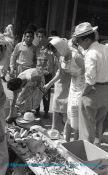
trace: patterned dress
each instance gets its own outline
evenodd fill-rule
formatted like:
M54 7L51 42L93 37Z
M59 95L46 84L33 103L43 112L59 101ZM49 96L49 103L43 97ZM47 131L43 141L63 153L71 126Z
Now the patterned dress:
M82 70L75 62L75 56L74 56L72 61L70 62L74 63L73 66L74 67L75 65L75 71L74 71L70 69L70 72L72 76L71 75L71 80L69 92L68 101L67 114L67 118L68 122L71 126L72 128L77 130L78 128L78 124L79 108L78 110L79 106L79 103L82 93L84 86L84 74ZM75 72L75 77L74 75Z
M65 70L63 70L61 66L64 59L64 57L60 57L60 69L57 71L60 71L60 79L55 83L54 92L52 108L53 112L63 113L67 113L67 107L68 97L70 84L71 76L69 73L65 72Z

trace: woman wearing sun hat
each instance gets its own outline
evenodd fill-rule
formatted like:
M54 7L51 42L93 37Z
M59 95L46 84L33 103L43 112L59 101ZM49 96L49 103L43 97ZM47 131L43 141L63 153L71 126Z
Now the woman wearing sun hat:
M64 56L67 60L71 59L71 54L70 49L69 49L67 44L67 40L59 37L55 37L49 42L48 47L48 49L52 51L56 57L56 58L58 61L59 66L58 67L58 71L56 73L55 77L47 84L43 87L47 90L48 89L55 83L54 91L53 102L52 106L53 114L52 129L55 129L60 130L60 127L59 127L62 120L61 117L62 116L66 117L67 115L67 102L69 89L71 77L71 75L65 71L65 63ZM62 115L59 115L60 114Z
M95 33L98 27L92 27L91 23L85 22L76 26L74 35L76 38L78 44L85 50L87 50L84 60L85 60L85 85L80 105L79 122L79 138L82 139L88 140L90 142L94 143L98 143L101 141L103 122L105 118L105 117L108 110L108 50L107 46L104 45L99 43L95 38Z
M65 108L63 108L68 115L68 119L66 123L65 128L64 134L66 135L65 138L68 142L70 138L71 129L70 131L71 126L73 128L74 128L75 122L72 122L77 119L78 117L78 112L74 111L74 105L79 105L75 102L76 100L76 93L77 85L80 89L82 82L81 76L79 80L78 78L82 71L76 63L74 58L74 53L70 49L67 42L60 38L54 38L56 39L52 39L49 43L49 46L55 54L60 57L61 56L63 56L60 64L60 68L57 73L55 77L46 85L45 84L45 88L49 88L52 84L52 83L56 82L57 79L59 81L56 83L60 82L60 80L62 84L62 88L61 91L59 86L59 88L55 86L55 92L53 102L54 100L53 106L53 110L57 112L57 108L63 109L60 107L64 105L63 103L64 101L66 105ZM52 127L56 127L57 123L56 125L57 116L55 115L53 115L53 122ZM61 77L61 75L63 76L64 80L64 82L61 81ZM78 129L79 128L75 126L75 130L77 131ZM71 85L70 87L70 82L69 78L71 78ZM72 81L74 84L73 89L72 86ZM68 104L68 113L67 110L67 102ZM67 72L67 76L68 77L64 76ZM68 85L67 82L67 81L69 81ZM65 93L66 95L65 97L64 95ZM64 74L62 73L63 71L64 73ZM72 97L75 96L75 98ZM63 99L62 100L62 101L59 100ZM58 96L56 95L59 94ZM81 80L81 84L80 82ZM61 95L62 93L63 95ZM69 98L68 96L69 94ZM78 110L77 108L76 110ZM73 118L74 120L72 120ZM77 56L78 58L78 55ZM78 119L77 120L78 122ZM59 123L58 124L59 126Z

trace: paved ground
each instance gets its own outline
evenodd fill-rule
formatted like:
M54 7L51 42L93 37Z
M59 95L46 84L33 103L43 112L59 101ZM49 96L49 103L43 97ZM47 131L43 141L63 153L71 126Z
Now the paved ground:
M49 129L51 128L52 118L52 106L53 92L51 95L50 110L49 109L50 114L49 112L50 116L49 119L44 119L42 118L42 121L45 127ZM9 109L9 101L12 99L13 95L11 91L7 90L6 83L3 82L4 89L6 93L7 99L6 107L4 108L6 108L5 111L6 111L6 115L8 115ZM108 132L106 131L103 136L103 138L102 149L103 149L108 152ZM41 108L40 106L41 114L41 118L43 116L44 112L43 111L43 105L41 101ZM62 122L60 123L60 127L61 133L63 130L63 128L64 126Z

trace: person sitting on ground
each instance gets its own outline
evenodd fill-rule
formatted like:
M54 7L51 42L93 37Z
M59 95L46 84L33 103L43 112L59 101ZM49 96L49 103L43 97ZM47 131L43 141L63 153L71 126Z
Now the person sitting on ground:
M43 91L41 90L44 84L44 80L43 73L39 67L35 68L28 69L19 74L17 78L14 78L10 80L9 81L7 84L7 88L12 91L13 91L13 97L12 101L10 105L10 110L9 115L6 120L9 123L13 122L17 113L17 111L18 107L20 111L23 112L34 109L39 106L43 93L42 93ZM35 94L35 103L34 102L33 104L33 97ZM35 108L34 108L34 103L35 104L35 106ZM37 100L36 98L37 96Z

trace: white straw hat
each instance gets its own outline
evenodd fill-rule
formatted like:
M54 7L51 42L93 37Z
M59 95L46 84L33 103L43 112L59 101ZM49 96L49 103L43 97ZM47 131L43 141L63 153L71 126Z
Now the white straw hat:
M17 120L17 123L27 124L31 123L35 123L36 125L36 123L39 119L40 118L35 119L35 117L33 113L31 112L25 112L23 117L21 117L17 118L16 122Z
M20 118L19 117L19 122L22 123L29 123L34 121L35 119L34 114L31 112L28 112L24 113L24 116Z
M98 26L92 27L90 23L86 22L85 22L83 23L82 23L76 26L75 31L73 35L73 36L78 37L80 37L88 35L95 32L98 28Z

